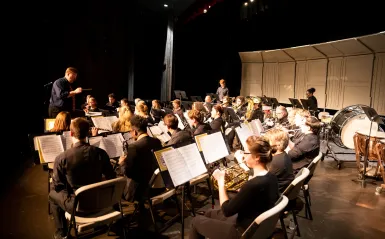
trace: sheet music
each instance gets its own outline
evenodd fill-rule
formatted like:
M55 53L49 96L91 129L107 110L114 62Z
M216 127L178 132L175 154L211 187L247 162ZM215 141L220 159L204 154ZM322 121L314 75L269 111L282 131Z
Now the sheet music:
M229 155L229 153L226 144L222 135L220 131L215 133L211 134L199 138L200 147L201 147L203 154L206 163L212 163L216 161Z
M41 153L43 157L44 162L54 162L56 157L62 152L64 152L64 149L62 141L60 135L47 135L43 136L38 137L40 148Z
M123 155L123 145L122 143L124 139L122 135L119 133L115 134L113 134L106 136L108 137L103 137L103 138L100 143L100 148L105 150L109 156L110 158L114 158L119 157Z
M55 119L46 119L46 126L45 131L49 131L54 127Z
M173 149L162 153L162 155L173 182L174 186L178 186L187 182L193 178L207 172L207 170L204 164L197 148L195 144L191 144L177 149Z
M206 133L202 134L201 134L194 137L195 139L195 141L197 145L198 150L201 152L202 150L200 143L200 138L205 136L208 134Z
M112 131L112 124L110 119L108 118L110 117L91 117L92 120L95 127Z
M160 127L156 126L151 126L153 127L148 127L153 135L161 135L163 132Z
M102 116L102 112L88 112L86 113L85 114L85 115L90 117L97 116Z
M97 147L100 147L100 143L103 138L103 136L97 136L95 137L89 137L88 140L89 144Z
M248 129L250 128L242 128L238 127L235 129L241 143L244 149L246 149L247 148L246 141L248 137L253 135L253 133Z
M117 121L118 121L118 117L116 116L106 116L108 117L103 117L106 118L110 123L111 128L112 126L112 124Z
M164 133L168 133L168 129L166 125L165 126L164 121L160 121L158 124L158 126Z
M181 128L179 129L184 130L185 126L183 124L182 120L179 116L178 114L174 114L178 119L178 128Z
M255 123L260 134L261 133L265 130L264 129L263 126L260 120L258 119L252 121L255 121Z
M155 137L159 139L163 144L167 142L171 139L171 137L168 133L164 133L160 127L158 126L151 126L153 127L148 127L148 132L149 130L152 136L150 137Z
M62 143L64 148L64 150L66 150L72 147L72 138L70 134L70 131L64 131L61 136Z
M257 126L256 120L255 122L254 120L249 123L251 130L254 135L260 136L260 132Z
M161 150L155 151L154 153L155 157L157 160L160 170L161 171L165 171L167 170L167 166L165 162L164 158L162 154L163 153L167 151L173 150L173 148L172 147L169 147L165 148Z

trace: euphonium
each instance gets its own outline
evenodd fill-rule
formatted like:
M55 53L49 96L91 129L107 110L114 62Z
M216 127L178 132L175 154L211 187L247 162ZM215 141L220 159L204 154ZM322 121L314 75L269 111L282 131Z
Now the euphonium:
M236 164L232 166L227 168L221 169L226 171L225 178L225 187L227 191L231 191L235 192L242 187L242 185L248 181L249 176L248 172L247 172L238 165L240 164ZM212 176L211 177L214 186L218 191L218 184L216 179Z
M246 100L248 104L247 105L247 110L245 115L246 119L249 119L251 116L251 114L254 109L254 104L258 104L261 103L261 99L259 97L249 96L250 97L246 97Z

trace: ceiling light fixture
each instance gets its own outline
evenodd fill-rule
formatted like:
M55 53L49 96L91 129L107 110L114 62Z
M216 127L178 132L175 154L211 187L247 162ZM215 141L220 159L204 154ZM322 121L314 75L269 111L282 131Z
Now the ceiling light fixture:
M202 11L205 13L207 13L207 10L205 9Z
M165 5L163 6L167 8L169 6L167 4L163 4Z
M248 6L248 3L246 2L245 1L244 6Z

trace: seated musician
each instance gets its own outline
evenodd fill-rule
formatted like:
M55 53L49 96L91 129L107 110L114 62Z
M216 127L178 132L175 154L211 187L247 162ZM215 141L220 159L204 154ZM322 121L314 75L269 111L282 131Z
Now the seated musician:
M240 118L244 117L247 111L247 102L245 101L245 97L241 96L237 96L234 108L235 113L237 114L239 118Z
M306 117L310 117L311 115L309 111L308 110L300 109L295 109L294 120L294 122L291 128L294 132L291 136L290 134L291 141L295 144L299 142L303 139L304 135L304 134L301 129L301 126L306 119Z
M262 111L262 107L261 100L257 99L259 98L255 98L252 100L254 104L253 105L253 109L250 114L247 118L247 121L250 122L253 120L259 119L262 124L264 121L264 112Z
M58 132L69 131L70 129L71 120L71 116L69 112L65 111L61 111L56 117L55 119L53 128L49 131L52 132Z
M273 150L273 155L272 162L268 166L269 172L277 176L278 181L279 191L282 193L289 185L294 179L293 169L293 165L291 160L285 151L284 151L287 147L289 142L289 138L287 132L276 128L275 128L268 131L264 136L268 139Z
M49 194L49 199L55 222L56 230L53 238L57 239L62 238L66 238L67 228L65 215L65 211L72 213L74 201L74 192L79 188L83 186L99 182L102 180L102 176L104 175L106 179L111 179L116 177L115 172L114 172L108 155L104 150L88 144L86 141L89 131L90 126L87 120L82 118L77 118L72 121L70 128L73 143L73 147L58 155L55 160L53 171L53 184L54 190L51 190Z
M119 116L118 121L113 122L112 124L112 128L113 132L120 132L122 133L127 132L131 130L131 125L130 120L133 115L130 108L127 106L121 106L119 110Z
M167 142L166 146L183 143L191 140L192 136L190 131L184 130L179 129L178 126L179 122L177 117L173 114L168 114L163 118L164 123L167 127L168 131L171 135L171 139Z
M296 174L301 168L306 167L310 164L313 159L319 154L320 146L320 141L318 135L320 128L320 123L316 117L310 116L303 118L302 122L296 122L297 125L299 125L301 130L304 135L302 139L296 143L289 141L289 149L288 154L293 163L293 169Z
M147 135L147 131L148 121L144 118L137 115L133 115L130 120L131 125L131 129L130 133L135 142L128 144L127 148L124 151L124 155L120 157L119 162L118 173L126 176L131 179L138 184L133 197L137 200L141 200L145 193L148 187L148 184L154 172L158 167L158 166L153 157L151 150L159 150L162 146L160 140L156 138L153 138Z
M101 112L101 111L97 105L97 102L95 98L94 97L90 97L89 100L89 105L87 106L86 107L84 110L86 113L91 112Z
M112 114L112 112L116 112L117 108L120 108L119 103L116 99L116 97L114 93L112 93L108 95L109 102L108 100L107 104L106 102L105 109L111 112Z
M207 110L204 106L202 102L194 102L192 105L192 109L197 110L202 114L204 118L204 122L209 118L211 117L211 110L209 113Z
M183 111L181 107L181 101L179 99L175 99L172 103L173 107L173 113L178 115L181 118L179 119L184 119Z
M148 123L153 125L154 123L154 121L150 115L149 116L148 108L144 101L143 101L144 103L139 102L136 106L135 109L135 114L147 120Z
M246 140L247 148L247 155L245 159L247 166L254 169L254 177L250 180L243 184L238 193L233 198L229 199L225 186L225 171L216 170L213 174L218 183L219 199L221 208L216 210L208 210L204 216L197 215L193 218L190 232L189 239L208 238L219 238L224 239L239 238L244 231L253 221L257 216L273 207L278 198L278 185L276 176L267 171L267 164L272 160L271 149L268 141L261 137L251 136Z
M288 113L285 107L283 106L278 106L276 109L276 116L277 118L276 125L278 125L280 126L288 129L289 128Z
M156 124L160 122L166 114L162 109L159 100L153 100L152 102L152 106L150 112L150 114L153 119L154 123L156 123Z
M208 133L212 130L210 125L206 123L203 122L203 115L197 110L191 110L188 112L188 116L190 119L193 127L192 129L192 133L194 136L206 133Z
M212 107L211 116L213 120L209 123L213 133L214 132L220 131L224 132L225 124L225 123L222 117L223 111L223 109L221 105L217 104Z
M211 112L213 104L212 99L210 95L208 95L205 97L205 101L203 105L206 109L208 111L206 112Z
M232 105L231 98L228 96L224 96L222 100L222 107L232 107Z

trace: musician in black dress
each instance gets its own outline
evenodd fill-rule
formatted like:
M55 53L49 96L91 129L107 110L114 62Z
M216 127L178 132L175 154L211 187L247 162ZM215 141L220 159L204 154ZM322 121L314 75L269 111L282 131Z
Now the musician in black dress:
M225 186L225 171L217 169L213 174L218 183L219 199L221 208L217 210L208 210L203 217L199 215L193 218L189 238L192 239L204 238L217 239L224 239L239 238L242 234L257 216L273 207L278 198L278 185L276 176L267 171L267 164L272 160L271 148L269 142L264 138L256 136L251 136L246 140L247 148L245 154L245 161L248 167L254 169L254 176L241 187L239 192L233 198L229 199Z
M315 98L314 94L316 90L315 88L311 88L306 91L306 96L308 100L309 104L309 109L307 110L313 111L317 111L318 109L318 105L316 97Z
M224 132L225 124L225 123L222 117L223 111L223 110L222 106L218 104L219 105L215 105L212 107L211 116L213 120L210 123L211 129L212 127L212 132L215 132L220 131Z

